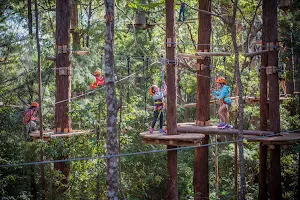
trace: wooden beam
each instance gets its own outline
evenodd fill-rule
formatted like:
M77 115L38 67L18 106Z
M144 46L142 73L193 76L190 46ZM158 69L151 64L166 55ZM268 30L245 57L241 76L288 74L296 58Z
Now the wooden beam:
M206 53L205 57L199 58L197 60L197 83L196 94L197 98L196 107L196 125L205 126L205 122L210 122L210 110L208 105L210 104L210 79L205 77L210 77L210 71L209 67L201 67L204 66L210 66L210 59L208 58L208 54L212 55L211 54L210 49L210 45L198 45L196 55L202 52ZM209 199L209 175L208 158L209 150L208 146L195 148L194 161L194 175L193 179L194 185L194 200ZM198 12L198 44L210 44L211 32L211 15L203 14L205 13ZM198 0L199 9L211 12L211 0ZM209 137L207 134L202 140L202 144L204 145L209 143Z
M275 200L282 199L281 179L281 175L280 156L280 145L275 145L273 149L270 149L270 190L270 194L271 200Z
M80 55L88 55L89 53L89 51L74 51L75 54Z
M243 55L246 57L252 57L263 54L267 53L269 50L263 50L261 51L252 52L246 53Z
M176 82L175 63L171 63L166 66L167 76L166 83L168 87L167 99L168 103L167 112L167 135L177 134L177 119L176 96L176 88L175 86ZM177 155L177 151L176 150L172 151L168 151L167 154L168 159L167 166L169 175L167 187L168 187L167 195L167 199L178 200L178 182ZM165 42L170 38L174 42L176 38L174 12L174 0L165 0L166 20L166 35ZM169 48L166 43L166 59L171 60L175 60L176 45L171 45ZM171 149L175 147L173 146L167 145L167 149Z
M219 129L215 126L202 127L198 126L185 126L187 127L182 126L181 127L177 127L177 129L178 133L182 134L187 133L201 133L207 135L213 134L226 135L238 135L239 130L235 129L228 129L222 130L224 129ZM261 136L268 135L273 135L274 133L275 132L268 131L264 131L248 130L244 130L243 133L245 135Z
M52 56L48 56L47 55L46 60L55 61L56 61L56 58Z
M258 199L260 200L264 200L268 199L267 196L267 184L266 180L267 176L267 162L268 146L263 144L264 143L260 143L259 160L259 194Z
M216 56L230 56L233 54L229 52L196 52L195 54L199 56L211 57Z

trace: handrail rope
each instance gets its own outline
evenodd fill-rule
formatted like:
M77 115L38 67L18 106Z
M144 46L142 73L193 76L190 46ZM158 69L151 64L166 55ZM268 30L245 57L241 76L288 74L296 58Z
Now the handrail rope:
M203 144L195 146L175 147L177 148L167 149L159 149L148 151L144 151L129 153L118 154L108 155L104 155L91 157L71 158L60 160L46 160L41 162L41 161L28 162L20 163L13 163L0 165L0 167L12 167L25 166L43 164L58 163L67 162L71 162L87 160L102 159L118 157L119 157L148 154L153 153L157 153L173 151L191 149L201 147L208 147L216 145L227 144L229 144L237 142L241 142L245 139L239 139L237 140L233 140L224 142L220 142L209 144ZM276 136L280 135L282 133L276 133L271 135L261 136L260 138ZM299 131L300 129L296 129L298 130L287 131L287 133ZM257 138L257 136L255 137L250 137L247 139L253 139Z
M51 105L47 106L42 106L42 108L46 108L53 107L58 104L63 103L69 101L71 101L78 98L91 94L99 90L103 90L101 89L105 88L105 84L103 87L94 89L95 90L89 91L87 92L73 97L71 98L56 102ZM117 83L118 83L124 80L128 79L134 75L138 73L142 70L143 70L143 67L140 68L142 69L140 69L136 72L117 81L114 82ZM25 111L21 111L19 112L6 114L4 115L0 115L1 118L1 116L14 115L19 115L21 113L25 114ZM150 64L150 65L145 67L145 69L150 67L151 66L155 64L162 63L158 61L156 61Z

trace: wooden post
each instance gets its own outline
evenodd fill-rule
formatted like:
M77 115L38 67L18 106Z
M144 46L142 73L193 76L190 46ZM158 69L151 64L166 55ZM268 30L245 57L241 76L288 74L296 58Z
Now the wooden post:
M80 48L80 38L78 30L77 31L78 25L78 7L77 3L73 0L71 0L71 17L70 32L72 33L73 49L74 50L76 50Z
M71 77L70 54L70 0L56 0L56 95L55 118L55 133L66 132L71 132L71 119L68 113L70 111L69 100L71 96ZM63 162L61 163L55 163L54 166L55 169L62 172L64 176L62 183L67 185L70 172L70 168L68 164ZM68 158L68 156L60 156L56 159L64 159Z
M210 64L210 60L208 56L203 59L198 59L196 64L200 67L197 73L197 92L196 115L196 125L204 126L209 125L210 115L210 70L209 68ZM194 174L194 200L209 199L209 180L208 157L208 147L200 147L195 149ZM200 12L198 12L199 25L198 30L198 51L205 52L210 52L211 23L211 15L204 14ZM211 0L199 0L199 9L211 12ZM202 144L208 144L209 140L209 136L207 134L203 140L202 139ZM207 45L200 45L202 44L209 44Z
M264 7L266 16L266 24L263 26L266 26L266 37L267 46L269 46L268 58L268 62L267 67L276 69L278 66L278 53L275 46L278 46L278 31L277 8L277 0L263 0ZM278 72L267 69L267 73L269 84L269 108L270 126L270 130L276 133L280 133L280 124L279 99L279 95ZM271 150L270 163L270 182L271 188L270 192L271 200L280 199L282 198L281 186L280 157L280 146L275 144L275 148Z
M238 145L236 141L234 144L234 186L235 196L235 200L238 200ZM236 140L239 137L235 137Z
M175 75L176 77L175 70L175 50L176 46L175 41L176 43L175 33L174 4L174 0L165 0L166 14L166 59L167 63L168 63L166 67L167 75L166 83L168 88L167 91L167 103L168 101L167 110L167 134L170 135L177 134L177 117L176 98ZM168 163L167 165L169 174L167 199L172 200L178 200L178 185L177 162L177 151L168 151ZM175 148L171 146L167 146L168 149Z
M266 53L261 55L261 67L259 73L260 71L260 130L262 131L266 131L268 127L267 123L268 117L267 91L267 78L266 69L268 61L268 54ZM258 198L259 200L263 200L267 199L267 184L266 180L267 176L267 159L268 147L263 145L264 144L260 143L259 160L259 194ZM262 10L263 14L262 15L263 24L262 33L262 42L263 50L266 50L267 32L266 34L267 28L268 27L264 24L267 24L266 11L267 13L266 2L267 1L263 1Z
M278 200L282 199L281 179L281 175L280 156L280 145L274 145L274 149L270 149L270 194L271 200Z
M267 162L268 146L263 144L264 143L260 143L260 147L259 166L259 200L266 200L267 198L267 185L266 181L267 173Z
M70 109L69 102L71 95L71 76L70 53L70 1L60 0L56 0L56 61L56 101L57 103L55 107L55 125L56 129L55 132L69 132L71 128L71 119L68 113Z
M36 41L37 45L38 61L37 63L38 67L38 85L39 105L39 119L40 125L39 129L40 135L40 139L43 140L43 123L42 104L42 79L41 60L40 42L39 37L39 26L38 7L38 0L35 0L35 9L36 29ZM44 200L46 199L46 186L45 175L44 164L40 164L41 183L41 187L42 191L41 194L41 199ZM40 161L43 162L44 156L44 152L42 148L40 148Z

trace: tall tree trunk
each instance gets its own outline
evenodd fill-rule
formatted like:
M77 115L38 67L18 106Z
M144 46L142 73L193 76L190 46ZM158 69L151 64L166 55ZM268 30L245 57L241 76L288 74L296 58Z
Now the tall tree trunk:
M246 198L246 183L245 176L244 155L244 149L243 138L244 140L243 131L243 126L244 122L243 117L244 111L243 92L243 85L241 79L241 73L239 63L239 51L237 42L236 29L236 16L238 5L238 0L234 1L233 13L231 23L231 35L233 43L234 49L235 60L234 61L235 65L235 69L236 79L238 84L239 104L239 113L238 111L239 127L238 125L239 130L238 139L242 141L238 141L239 152L240 172L240 186L241 184L240 193L240 198L238 199L245 200Z
M78 30L78 7L77 3L73 0L71 0L71 26L70 31L72 34L73 46L72 44L73 48L74 49L76 50L80 48L80 38Z
M260 71L260 130L265 132L268 128L267 119L268 121L268 112L267 95L268 97L267 90L267 78L266 69L268 61L268 53L267 55L266 53L261 55L261 67L259 73ZM268 146L264 145L260 142L259 159L259 194L258 198L259 200L263 200L267 199L267 164ZM263 1L262 8L262 13L263 11L262 18L263 22L262 35L262 42L263 50L265 50L267 45L266 43L267 39L266 37L267 35L266 30L267 32L267 27L264 25L267 23L266 18L266 3L267 2Z
M105 45L104 51L105 55L105 78L106 94L107 116L106 121L107 119L107 139L106 141L107 155L113 155L118 154L119 150L119 144L116 125L117 119L117 107L115 87L114 72L114 5L114 0L105 0L106 20ZM110 200L114 200L118 199L118 171L119 161L118 157L107 158L107 169L106 182L107 186L106 199Z
M169 44L166 44L166 59L171 62L167 66L167 83L166 83L168 87L167 98L168 103L167 108L167 134L170 135L177 134L177 115L176 98L177 100L176 93L176 89L175 84L176 84L175 61L175 46L172 42L176 42L174 14L174 0L165 0L166 12L166 42L170 42ZM168 157L168 161L167 166L169 174L167 199L172 200L178 200L178 190L177 155L177 151L168 151L167 153ZM167 149L172 149L172 146L167 146Z
M71 96L71 76L70 53L70 0L56 0L56 95L55 118L55 133L66 133L72 131L71 126L71 118L68 114L70 110L69 100ZM70 173L70 169L69 164L64 162L54 163L54 168L62 173L64 176L61 182L65 187L59 190L60 195L64 195L64 192L69 188L68 181ZM57 159L66 159L69 157L60 155Z
M204 126L209 125L210 121L210 77L210 70L209 68L210 64L210 60L207 56L205 59L198 59L197 62L199 69L197 72L197 91L196 114L196 125L200 126ZM194 175L194 200L209 199L209 178L208 155L208 147L201 147L195 148ZM210 52L211 24L211 16L201 12L199 12L198 15L199 24L198 29L198 44L209 44L207 45L198 45L198 51L205 52ZM199 9L211 12L211 0L198 0ZM202 139L202 144L208 144L209 140L209 136L207 135Z
M40 125L39 129L40 133L40 137L43 141L43 124L42 105L42 78L41 59L41 54L39 36L39 26L38 7L38 0L35 0L35 8L36 36L37 49L38 59L37 65L38 69L38 86L39 106L39 119ZM42 196L42 200L45 200L46 198L46 185L44 168L44 164L40 164L41 184L42 188L41 186L42 191L41 192ZM43 162L44 156L43 148L40 148L40 161Z
M89 33L91 21L92 13L92 0L90 0L89 4L88 13L88 21L87 32L86 43L86 47L89 47L89 41L90 37L89 39Z
M266 33L266 42L269 43L270 49L268 52L268 67L275 67L277 70L278 64L278 53L274 46L276 46L278 42L278 29L277 4L277 0L263 0L263 3L265 3L266 15L266 24L265 24L267 32ZM279 95L278 72L272 72L267 74L269 83L269 108L270 126L270 130L276 133L280 133L280 117L279 106L280 104L279 99ZM270 194L271 200L282 199L281 180L280 163L280 145L275 145L274 149L270 149L270 183L271 187Z
M28 0L28 27L29 35L31 36L33 35L32 24L32 4L31 0Z

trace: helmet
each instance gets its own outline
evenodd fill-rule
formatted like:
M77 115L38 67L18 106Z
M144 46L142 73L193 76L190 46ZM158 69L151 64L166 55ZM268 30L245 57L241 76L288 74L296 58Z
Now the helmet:
M95 70L93 74L95 76L100 76L101 74L100 70Z
M223 77L220 77L216 79L216 83L228 84L226 82L226 79Z
M159 90L158 86L156 85L152 85L149 89L149 94L153 96L155 92Z
M31 105L31 107L39 107L39 104L36 102L32 102Z

